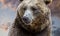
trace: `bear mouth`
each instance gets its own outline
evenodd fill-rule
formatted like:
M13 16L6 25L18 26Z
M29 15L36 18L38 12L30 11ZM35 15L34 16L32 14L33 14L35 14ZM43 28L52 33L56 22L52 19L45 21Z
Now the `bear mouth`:
M47 22L45 21L42 22L42 20L46 20L46 18L41 18L35 21L35 20L30 23L27 24L22 18L20 20L22 24L21 25L26 30L30 32L40 32L44 29L49 25L49 22L48 22L48 24L46 24ZM49 20L48 21L49 21ZM37 22L36 21L37 21ZM42 23L41 23L42 22Z
M31 24L30 21L25 21L25 19L23 20L22 18L23 24L24 22L26 26L27 25Z
M39 32L43 30L43 29L48 25L44 24L38 22L34 23L30 23L27 25L26 26L27 23L26 23L22 20L24 24L23 23L23 28L29 31L30 32ZM37 23L38 23L38 24L37 25ZM43 28L43 26L44 26L44 27Z

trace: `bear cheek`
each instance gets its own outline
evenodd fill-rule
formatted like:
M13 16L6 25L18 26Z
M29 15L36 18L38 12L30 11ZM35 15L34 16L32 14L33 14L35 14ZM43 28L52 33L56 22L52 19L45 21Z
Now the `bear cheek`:
M20 17L23 17L24 13L24 10L22 9L20 9L19 12Z

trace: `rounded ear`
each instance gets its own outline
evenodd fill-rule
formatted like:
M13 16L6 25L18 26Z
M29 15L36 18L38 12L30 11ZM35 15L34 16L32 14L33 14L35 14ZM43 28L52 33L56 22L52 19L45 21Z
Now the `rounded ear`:
M45 3L48 4L52 2L52 0L44 0Z
M21 2L25 0L17 0L21 3Z

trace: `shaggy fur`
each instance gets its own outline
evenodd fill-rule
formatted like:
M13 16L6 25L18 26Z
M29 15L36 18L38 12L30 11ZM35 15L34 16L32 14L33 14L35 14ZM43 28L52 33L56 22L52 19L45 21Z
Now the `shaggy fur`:
M51 1L43 0L34 0L36 1L30 0L26 0L22 1L19 5L17 9L17 16L15 20L10 29L8 36L50 36L51 34L51 15L50 10L46 5ZM34 5L36 9L36 6L37 8L37 13L35 15L34 12L31 13L33 13L34 20L31 21L32 23L28 25L25 24L25 22L23 22L22 18L24 14L25 9L24 8L24 6L28 6L26 7L25 8L29 7L29 9L32 5L34 7ZM36 11L35 9L33 9L31 10L34 11L32 10Z

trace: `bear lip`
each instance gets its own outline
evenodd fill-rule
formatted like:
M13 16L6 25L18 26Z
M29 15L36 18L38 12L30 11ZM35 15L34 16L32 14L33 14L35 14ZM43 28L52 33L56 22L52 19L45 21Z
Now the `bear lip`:
M28 22L30 23L25 22L22 18L22 22L26 25L30 25L32 23Z

